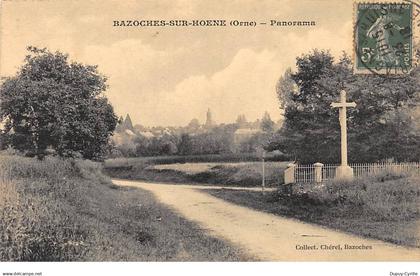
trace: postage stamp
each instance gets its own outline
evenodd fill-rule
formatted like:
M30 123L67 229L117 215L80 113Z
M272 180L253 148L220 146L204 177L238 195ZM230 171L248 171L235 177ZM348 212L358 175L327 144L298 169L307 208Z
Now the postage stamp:
M413 4L408 2L396 3L355 3L354 47L354 63L355 73L392 75L397 74L406 74L410 72L413 67Z

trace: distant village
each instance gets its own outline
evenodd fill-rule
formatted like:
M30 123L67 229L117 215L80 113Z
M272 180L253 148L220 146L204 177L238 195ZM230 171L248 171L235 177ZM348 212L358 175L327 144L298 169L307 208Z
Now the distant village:
M270 136L278 130L282 125L282 120L274 122L268 112L265 112L261 118L254 121L247 121L246 117L242 114L238 116L235 122L218 124L214 121L212 112L209 108L206 115L206 120L203 124L196 118L192 119L188 125L179 127L164 127L160 126L146 127L139 124L134 124L128 113L125 118L120 117L118 126L112 139L113 148L112 157L171 155L178 154L184 155L197 154L249 153L254 152L268 142Z

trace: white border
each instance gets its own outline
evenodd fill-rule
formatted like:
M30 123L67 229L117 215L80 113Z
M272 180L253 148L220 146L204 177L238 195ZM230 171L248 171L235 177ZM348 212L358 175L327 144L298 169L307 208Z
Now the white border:
M255 276L270 275L305 275L364 276L420 276L420 262L303 262L288 262L228 263L188 263L184 262L174 263L163 263L159 262L151 263L121 262L116 263L106 262L100 263L84 262L62 263L30 263L20 262L18 263L0 263L0 276L4 275L8 272L16 276L21 275L25 272L30 273L41 272L43 276L53 276L58 275L62 276L87 275L115 276L132 275L154 275L211 276L228 275L233 276L238 275L242 276L251 275Z

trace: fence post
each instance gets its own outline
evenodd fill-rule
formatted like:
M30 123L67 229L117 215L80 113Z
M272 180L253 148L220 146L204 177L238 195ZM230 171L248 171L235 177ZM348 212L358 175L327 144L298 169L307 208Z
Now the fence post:
M314 164L315 181L315 183L321 183L322 181L322 167L325 166L321 163L318 162Z
M290 163L287 165L287 169L284 172L284 184L286 184L295 183L295 172L296 164L292 163Z

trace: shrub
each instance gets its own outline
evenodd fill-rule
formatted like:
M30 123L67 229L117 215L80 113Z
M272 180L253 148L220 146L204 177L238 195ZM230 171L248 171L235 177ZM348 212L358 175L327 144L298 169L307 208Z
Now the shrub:
M95 162L88 160L73 160L73 165L75 168L77 172L80 177L85 179L94 181L98 181L103 184L109 185L113 185L111 179L110 181L109 177L105 176L102 172L103 167L101 163Z

